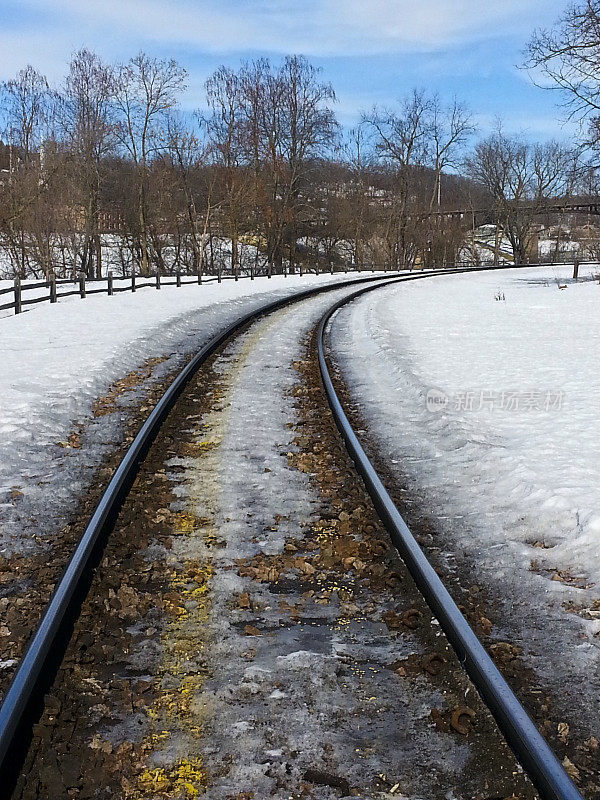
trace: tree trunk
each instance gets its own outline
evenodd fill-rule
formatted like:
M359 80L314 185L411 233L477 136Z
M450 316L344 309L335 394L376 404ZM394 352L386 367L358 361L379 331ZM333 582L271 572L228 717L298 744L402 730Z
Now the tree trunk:
M102 277L102 248L101 237L98 232L95 237L96 264L96 278L99 279Z
M148 249L148 238L147 225L145 211L145 194L144 192L143 179L140 182L138 197L138 210L140 230L140 245L141 249L140 270L141 274L146 277L150 275Z

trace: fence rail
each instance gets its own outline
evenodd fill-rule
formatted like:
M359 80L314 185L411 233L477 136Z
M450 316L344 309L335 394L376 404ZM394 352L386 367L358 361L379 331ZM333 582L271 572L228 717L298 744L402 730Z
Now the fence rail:
M184 273L178 272L168 275L141 276L136 274L123 277L117 277L110 273L103 279L88 279L82 276L74 279L58 279L51 275L47 280L33 283L24 283L20 278L15 278L12 286L0 290L0 300L9 294L12 298L10 302L0 303L0 311L14 310L16 315L26 310L26 306L43 302L56 303L60 299L79 295L84 300L88 295L101 294L113 295L122 292L134 292L139 289L150 288L160 289L164 286L178 286L240 280L246 278L253 280L259 277L271 278L275 274L287 277L288 272L285 268L281 273L274 273L270 268L257 269L251 268L242 272L238 270L227 275L221 268L216 274L198 273ZM299 268L296 274L317 273L334 272L334 268L323 270L316 267L311 269ZM349 267L335 270L336 272L361 271L367 272L369 268L357 269ZM27 297L26 292L44 290L44 294L34 297Z
M84 300L88 295L101 294L113 295L122 292L133 292L143 288L152 288L159 289L165 286L180 286L188 284L200 284L258 277L253 274L224 275L220 273L216 275L184 274L177 273L167 276L158 275L150 277L135 275L121 278L109 273L106 278L90 280L82 277L74 280L50 278L46 281L31 283L23 283L19 278L15 278L12 286L0 290L0 299L9 294L12 298L10 302L0 303L0 311L13 310L17 314L25 310L26 306L43 302L56 303L60 299L79 295ZM26 292L41 289L46 291L37 297L27 297ZM64 290L67 286L76 287ZM121 285L124 281L128 285Z
M274 274L286 277L290 273L284 268L282 272L274 273L270 268L257 270L251 268L243 273L238 270L227 275L220 269L216 274L188 273L177 272L171 275L140 276L135 274L124 277L116 277L110 272L106 278L89 280L82 276L74 279L58 279L51 275L47 280L33 283L23 283L20 278L15 278L12 286L0 290L0 300L9 294L12 298L10 302L0 303L0 311L14 310L15 315L27 310L27 306L45 302L56 303L60 299L79 295L84 300L88 295L103 294L112 295L123 292L133 292L145 288L154 288L159 290L164 286L178 286L218 282L232 280L236 281L246 278L253 280L258 277L271 278ZM319 274L330 273L365 272L373 270L374 266L365 266L361 268L353 265L346 265L342 268L331 265L329 269L323 270L316 266L310 269L300 267L296 273L301 276L308 273ZM573 277L577 278L579 268L583 266L600 266L596 261L576 261L571 263L565 262L543 262L520 266L561 266L573 266ZM451 266L447 265L443 268L458 268L473 267L472 263L458 262ZM43 294L29 298L26 293L34 290L45 290ZM515 265L505 264L508 270ZM388 272L388 267L378 268ZM486 265L475 265L483 269Z

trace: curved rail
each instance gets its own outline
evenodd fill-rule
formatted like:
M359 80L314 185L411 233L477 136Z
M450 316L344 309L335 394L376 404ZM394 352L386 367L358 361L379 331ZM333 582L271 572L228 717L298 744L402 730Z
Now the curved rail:
M27 713L62 627L79 589L84 574L97 550L101 536L108 529L136 475L140 464L148 451L166 417L190 380L202 365L233 335L258 318L288 305L327 291L361 283L393 279L393 273L341 281L307 289L268 303L252 312L247 313L215 335L191 360L175 378L147 418L113 475L87 526L77 547L44 612L0 708L0 778L15 772L14 754L11 750L18 738L30 733L31 723Z
M304 290L271 302L243 316L216 335L197 353L172 382L144 423L112 477L67 567L54 592L30 641L0 709L0 779L16 773L15 750L22 738L31 734L32 716L27 714L33 702L39 702L44 692L39 688L44 680L48 681L48 669L51 665L51 655L69 617L75 616L76 603L85 584L84 578L101 549L103 539L137 473L139 466L149 449L166 417L194 374L230 337L258 318L291 304L324 292L359 284L376 282L376 286L400 280L414 280L445 274L468 272L480 272L487 269L505 269L505 267L457 268L394 277L393 273L352 279ZM576 793L543 794L543 798L562 798L570 800L582 800ZM338 308L363 293L358 291L333 306L327 316L327 320ZM323 375L328 377L321 345L320 356ZM331 404L335 395L332 385L327 395ZM339 410L350 431L348 422L338 401ZM327 321L321 323L320 342ZM401 518L396 509L396 515L402 524Z
M317 340L319 365L327 398L337 426L378 513L415 582L476 688L493 715L503 735L543 800L583 800L581 795L473 631L413 536L364 450L350 423L336 392L327 365L324 340L326 329L333 315L342 307L379 286L370 286L355 292L335 303L322 318L318 326ZM402 276L386 283L396 283L427 276Z

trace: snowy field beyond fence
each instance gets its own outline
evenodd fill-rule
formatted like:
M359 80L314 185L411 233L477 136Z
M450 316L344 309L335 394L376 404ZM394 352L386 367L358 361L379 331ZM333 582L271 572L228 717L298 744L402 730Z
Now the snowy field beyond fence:
M128 275L136 269L137 261L133 256L131 242L125 237L114 234L102 234L102 276L106 278L110 271L116 278ZM50 240L51 263L58 278L63 278L77 273L84 245L84 238L82 234L70 233L64 241L58 233L54 241ZM215 270L220 267L225 271L230 264L232 247L231 240L212 235L212 248L205 242L204 248L205 264L212 264ZM178 250L171 236L165 236L160 254L163 266L167 270L173 272L178 269L185 273L187 267L191 267L192 254L188 245L188 264L177 259ZM0 278L4 279L14 275L15 271L23 269L23 256L21 252L11 254L0 238ZM264 257L255 246L241 242L237 245L240 269L247 271L253 266L264 265ZM37 241L26 240L25 272L29 275L43 275L45 271L43 266L35 259ZM154 261L158 262L156 252Z
M563 619L568 607L581 611L578 623L585 633L577 637L569 655L588 657L600 644L600 435L598 419L600 400L600 287L596 267L582 269L580 281L572 282L569 268L540 268L418 281L371 294L338 315L333 326L332 340L335 353L368 425L389 464L397 465L444 533L443 544L459 563L467 556L476 566L472 582L484 581L505 598L524 626L533 624L532 610L543 608ZM542 633L551 649L552 628Z

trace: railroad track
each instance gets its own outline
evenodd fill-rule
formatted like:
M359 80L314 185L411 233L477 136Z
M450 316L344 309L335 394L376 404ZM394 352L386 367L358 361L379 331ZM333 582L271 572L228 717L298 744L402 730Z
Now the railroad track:
M274 314L286 306L332 290L329 286L305 292L288 299L274 302L255 313L242 318L215 337L182 371L151 413L109 484L62 579L59 584L25 655L0 711L0 756L5 784L18 782L19 774L32 734L32 726L40 714L44 693L49 690L62 656L68 647L71 632L107 540L107 535L135 478L170 412L196 374L238 334L259 318ZM337 309L366 291L380 287L382 279L364 278L342 284L369 282L368 286L347 293L325 312L318 325L318 359L326 394L337 424L380 517L413 577L478 690L494 716L501 731L542 798L562 798L575 800L581 796L500 674L418 547L365 454L345 414L330 377L323 342L328 322ZM317 769L305 779L343 790L345 785L328 782ZM420 274L386 279L384 283L433 277ZM188 775L192 787L196 767L187 765ZM197 585L197 598L203 594L203 585ZM456 727L466 724L458 715Z

